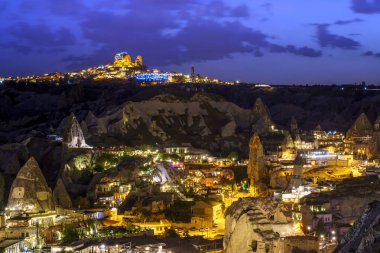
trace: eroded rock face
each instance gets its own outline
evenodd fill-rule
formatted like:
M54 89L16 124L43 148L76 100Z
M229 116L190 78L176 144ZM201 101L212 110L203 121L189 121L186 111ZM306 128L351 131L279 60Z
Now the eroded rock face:
M7 174L16 175L20 168L23 163L27 160L28 156L28 151L26 147L24 145L20 144L13 143L11 144L7 144L0 146L0 171L1 171Z
M376 120L374 124L374 129L371 140L370 139L369 146L369 150L370 158L379 158L380 156L380 115Z
M374 131L371 139L369 143L369 150L370 158L379 158L380 156L380 131Z
M374 124L374 129L375 131L379 131L380 129L380 116L378 116L375 121Z
M7 208L12 211L44 212L50 211L54 210L54 207L51 189L48 186L44 176L36 160L32 156L20 170L12 184L10 192L8 201Z
M72 112L71 114L67 120L65 127L64 134L64 143L70 148L89 148L85 141L84 135L80 125L77 120L74 114Z
M237 126L235 122L233 121L231 121L228 123L222 128L221 135L223 138L228 137L235 135L235 131Z
M257 98L255 102L254 106L251 112L251 116L250 119L252 126L252 131L257 132L260 134L270 132L274 124L272 121L270 113L268 108L267 107L260 98Z
M350 230L344 237L334 252L337 253L353 252L360 253L371 253L380 252L380 201L375 201L370 203L359 218L354 225Z
M53 192L54 201L57 207L60 207L64 209L70 209L72 206L72 202L70 197L67 191L62 179L58 179L56 186Z
M247 171L248 177L251 181L251 185L260 182L265 175L264 150L263 145L262 145L258 134L254 133L249 143L249 160L247 168Z
M294 149L295 147L295 145L293 139L290 134L287 134L285 137L285 138L283 142L283 147L287 149Z
M263 201L262 199L250 198L242 198L233 203L226 211L224 240L223 242L225 253L233 253L237 252L241 253L250 252L271 252L269 253L281 252L280 243L279 244L280 236L273 230L272 221L268 218L274 213L275 207L268 201Z
M86 120L89 133L92 138L105 135L114 137L120 140L124 140L131 143L150 142L162 143L173 140L178 143L185 142L189 142L198 147L208 149L227 149L237 146L241 146L243 138L250 130L250 110L241 108L232 103L204 94L197 94L185 100L175 96L167 94L162 94L141 102L128 102L124 104L117 110L103 114L97 118L91 113L87 115Z
M365 113L361 113L349 130L347 132L347 137L356 137L371 136L373 132L373 127L371 123L367 117Z
M293 136L297 135L299 133L298 124L295 117L293 116L292 116L290 124L290 131Z

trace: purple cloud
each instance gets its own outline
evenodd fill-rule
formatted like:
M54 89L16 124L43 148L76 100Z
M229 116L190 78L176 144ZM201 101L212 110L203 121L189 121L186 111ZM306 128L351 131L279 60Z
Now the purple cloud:
M84 12L87 8L85 4L84 5L82 0L65 0L63 1L48 1L48 6L51 12L55 14L56 15L68 16L79 15Z
M263 32L247 26L240 21L249 16L248 6L242 5L231 7L221 0L216 0L206 3L194 0L185 2L177 0L164 1L149 0L127 2L114 2L112 7L122 11L115 12L111 11L95 11L86 13L81 24L82 31L86 39L93 43L97 48L92 55L82 56L74 63L79 65L84 64L99 64L110 61L113 54L118 51L127 50L132 54L142 54L151 65L160 66L188 63L195 61L217 60L231 57L237 53L248 53L258 57L263 56L263 51L267 50L273 53L290 53L298 56L313 57L320 57L323 53L306 46L300 47L292 45L283 46L274 44L269 41L270 37ZM156 15L146 15L152 11Z
M380 0L352 0L351 8L354 12L359 13L371 14L380 13Z
M62 27L54 30L45 24L37 24L33 25L25 23L18 23L9 28L7 32L11 36L7 37L8 41L3 42L2 45L8 48L12 48L21 53L27 54L35 50L40 53L47 52L63 52L65 47L75 45L76 39L69 29Z
M220 0L212 0L212 1L208 3L204 6L198 5L193 9L197 9L198 15L204 16L204 17L208 16L222 18L226 17L239 18L246 18L250 16L250 14L248 6L244 4L239 5L235 7L232 7L226 4L224 1Z
M286 52L301 56L310 57L318 57L322 56L322 52L320 51L318 51L309 47L303 46L305 47L296 47L292 45L283 46L272 44L270 47L270 51L274 53L282 53Z
M354 50L358 49L361 45L358 41L353 40L353 39L338 35L332 34L328 29L329 25L323 24L318 24L320 25L316 25L317 29L317 35L318 41L321 47L325 47L338 48L348 50Z
M357 18L349 20L339 20L334 23L334 24L339 25L345 25L354 23L363 22L364 20Z
M380 58L380 52L378 53L372 51L368 51L366 52L362 55L367 56L374 56L372 57Z

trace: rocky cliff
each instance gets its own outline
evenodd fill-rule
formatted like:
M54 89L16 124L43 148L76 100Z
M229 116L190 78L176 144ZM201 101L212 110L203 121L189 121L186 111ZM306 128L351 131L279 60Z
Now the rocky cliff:
M348 252L363 253L375 253L380 252L380 201L375 201L370 203L358 219L350 230L344 237L340 242L334 253L344 253Z
M269 109L268 108L263 102L261 98L260 97L256 99L254 106L251 112L250 118L250 122L252 127L252 131L260 134L267 133L271 131L272 127L274 127L274 123L272 121Z
M124 85L108 83L102 83L67 86L26 86L16 85L0 89L0 143L20 142L28 138L53 132L62 134L64 126L59 124L73 111L79 121L87 142L91 144L117 144L138 145L147 141L158 142L192 142L193 147L211 140L208 148L219 152L246 147L252 131L265 132L273 125L287 127L292 115L297 118L300 129L314 129L318 123L326 130L347 130L352 124L352 119L357 117L359 112L364 112L372 122L380 111L380 95L375 91L364 93L355 87L345 87L344 91L335 86L317 87L274 87L267 90L248 85L225 86L217 85L183 85L140 88L129 84ZM164 111L166 117L157 116L157 113L147 111L146 107L150 105L154 106L161 103L162 107L156 108ZM202 112L192 109L195 103L200 105ZM196 134L202 134L201 138L184 138ZM187 111L178 113L178 109L184 107ZM168 120L173 122L165 124ZM169 100L169 96L175 97Z
M117 110L111 110L97 117L91 112L88 113L85 120L90 138L88 139L95 142L102 136L117 139L129 143L192 143L199 147L203 147L212 150L224 149L229 150L240 149L251 127L250 122L250 111L242 108L221 98L212 96L205 94L197 94L186 100L181 99L175 96L165 94L157 96L149 100L138 102L128 102L124 104ZM255 116L259 117L259 112L256 112Z
M251 180L250 185L251 183L251 188L258 188L258 184L261 183L263 179L266 175L264 155L264 149L262 144L261 143L259 135L255 132L249 142L249 160L247 168L247 172L248 178Z

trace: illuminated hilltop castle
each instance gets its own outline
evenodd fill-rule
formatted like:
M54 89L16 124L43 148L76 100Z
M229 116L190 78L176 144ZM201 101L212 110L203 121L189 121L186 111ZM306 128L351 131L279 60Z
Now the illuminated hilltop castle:
M129 53L125 52L121 52L114 55L114 61L107 64L80 70L79 71L62 73L54 73L35 76L29 76L5 79L0 77L0 85L8 81L13 81L29 83L38 83L59 85L62 84L77 84L88 78L96 81L109 80L133 80L142 86L151 85L155 85L165 83L215 83L217 84L224 83L219 80L206 77L202 77L196 73L193 65L191 75L170 71L162 72L157 69L149 69L144 63L141 55L137 55L134 61ZM229 85L233 83L225 83Z
M115 55L114 60L113 66L115 67L124 68L139 68L143 67L143 61L141 56L139 54L136 58L134 62L132 62L131 56L126 52L122 52Z

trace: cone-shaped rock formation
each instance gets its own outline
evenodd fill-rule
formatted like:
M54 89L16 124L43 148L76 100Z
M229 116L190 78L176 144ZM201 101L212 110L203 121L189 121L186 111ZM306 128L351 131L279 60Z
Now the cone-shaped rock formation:
M12 211L42 212L54 210L54 206L52 196L52 191L48 186L44 176L36 160L32 156L20 170L12 184L9 197L8 202L7 208Z
M367 117L365 113L361 113L352 126L347 132L347 137L356 137L371 136L373 131L373 127L371 123Z
M267 107L260 98L257 98L255 102L254 106L251 112L251 118L252 130L260 134L270 132L272 128L273 124L269 110Z
M87 148L91 147L87 145L85 141L84 135L80 125L77 120L74 114L72 112L66 122L64 133L64 141L69 148Z
M57 182L56 186L53 192L53 195L56 206L65 209L69 209L72 207L72 203L71 199L61 178L59 178Z

